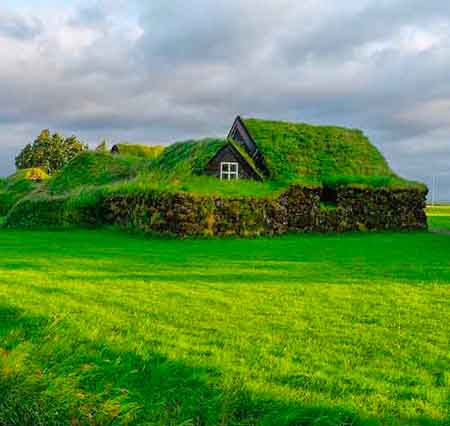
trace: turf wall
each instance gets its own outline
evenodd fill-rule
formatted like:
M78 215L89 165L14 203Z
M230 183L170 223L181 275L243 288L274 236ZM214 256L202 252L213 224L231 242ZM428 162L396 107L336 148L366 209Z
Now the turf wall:
M78 198L64 197L50 198L44 195L23 200L16 205L7 216L6 225L12 227L32 228L39 227L89 226L115 225L124 228L181 236L217 236L235 235L244 236L275 235L290 232L335 232L398 229L410 230L427 228L425 209L426 190L420 189L374 189L343 186L335 188L330 193L320 188L310 188L294 185L281 195L273 198L254 198L250 197L228 198L180 193L167 193L154 191L128 194L118 193L101 193Z

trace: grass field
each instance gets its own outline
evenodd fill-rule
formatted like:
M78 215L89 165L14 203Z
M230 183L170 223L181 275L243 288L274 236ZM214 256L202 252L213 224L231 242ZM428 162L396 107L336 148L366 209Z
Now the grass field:
M329 425L450 425L450 236L443 233L398 233L288 236L275 239L241 240L177 240L149 239L108 231L33 232L0 230L0 425L175 425L179 426L252 425Z
M428 207L427 212L428 219L430 227L435 229L450 230L450 205L439 205L431 207Z

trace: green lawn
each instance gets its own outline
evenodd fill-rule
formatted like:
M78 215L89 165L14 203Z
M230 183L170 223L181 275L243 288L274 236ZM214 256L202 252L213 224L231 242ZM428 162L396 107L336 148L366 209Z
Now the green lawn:
M450 205L440 205L427 208L427 215L429 220L429 224L432 229L450 230Z
M0 425L150 425L205 426L228 425L325 426L340 425L450 425L450 235L429 233L400 233L288 236L275 239L241 240L177 240L149 239L108 231L30 232L0 230Z

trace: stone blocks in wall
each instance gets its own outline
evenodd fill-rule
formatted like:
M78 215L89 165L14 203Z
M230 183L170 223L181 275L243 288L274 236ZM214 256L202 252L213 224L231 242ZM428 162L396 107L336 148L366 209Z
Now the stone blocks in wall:
M239 197L231 198L201 195L152 191L128 194L115 193L111 194L100 193L81 202L70 197L25 199L14 207L7 218L7 227L90 226L114 225L150 233L169 234L182 237L189 236L243 236L278 235L290 232L333 232L379 230L411 230L428 228L425 210L426 191L414 188L381 189L345 186L336 188L336 204L321 204L322 188L293 185L278 197L259 198L253 197Z

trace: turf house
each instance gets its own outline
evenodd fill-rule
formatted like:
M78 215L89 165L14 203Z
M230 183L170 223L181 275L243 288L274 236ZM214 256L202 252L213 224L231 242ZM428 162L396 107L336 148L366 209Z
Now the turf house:
M21 171L6 180L0 188L0 206L5 226L16 227L63 226L115 226L147 232L179 236L245 236L274 235L292 232L334 232L396 229L411 230L427 228L425 205L427 189L423 184L405 180L394 173L381 153L360 130L329 126L323 126L237 117L225 139L210 138L180 142L165 146L118 144L110 151L89 151L81 153L57 173L39 182L22 183L29 174Z
M390 169L386 161L380 153L359 130L301 124L254 119L242 119L239 115L235 120L228 134L227 141L215 154L206 165L204 174L217 177L222 180L245 179L265 180L276 179L288 179L294 177L321 181L334 176L360 178L379 176L394 178L395 174ZM266 156L269 166L266 165Z

